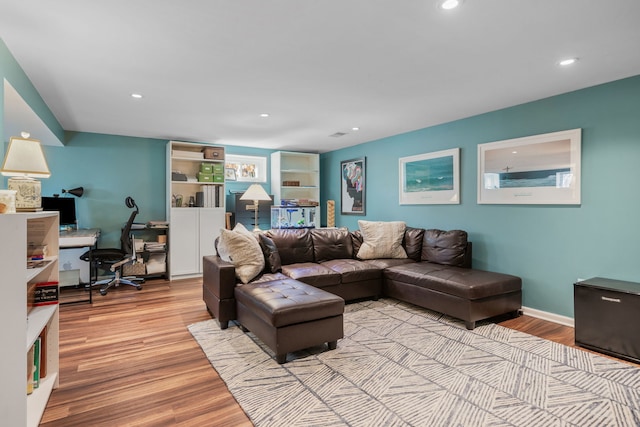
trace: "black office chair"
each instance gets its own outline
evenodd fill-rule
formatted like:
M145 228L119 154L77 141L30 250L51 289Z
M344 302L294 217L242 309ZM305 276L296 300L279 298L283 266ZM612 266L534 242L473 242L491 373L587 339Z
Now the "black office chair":
M131 228L135 218L139 211L135 202L131 197L127 197L125 201L127 207L136 209L131 214L121 234L121 243L122 249L113 248L95 249L86 252L80 256L80 259L90 262L97 276L97 268L103 268L110 265L109 269L116 274L113 278L97 281L91 284L91 286L103 286L100 290L101 295L106 295L110 287L117 287L121 284L131 285L139 290L143 289L140 283L144 282L144 278L139 278L132 276L121 277L121 270L123 266L136 260L136 253L131 232Z

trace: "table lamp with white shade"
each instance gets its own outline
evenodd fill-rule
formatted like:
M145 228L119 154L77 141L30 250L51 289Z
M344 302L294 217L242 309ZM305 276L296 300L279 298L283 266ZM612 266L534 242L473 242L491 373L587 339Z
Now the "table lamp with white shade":
M35 178L49 178L50 172L39 140L29 139L30 134L23 132L21 137L11 137L9 143L5 157L0 172L2 175L11 177L8 181L8 188L11 190L16 190L16 201L15 206L17 211L37 211L41 210L41 182Z
M252 184L245 192L240 198L240 200L253 200L254 204L252 205L247 205L246 209L248 210L255 209L255 214L254 231L261 231L259 227L258 220L258 210L260 201L270 201L272 200L268 193L264 189L260 184Z

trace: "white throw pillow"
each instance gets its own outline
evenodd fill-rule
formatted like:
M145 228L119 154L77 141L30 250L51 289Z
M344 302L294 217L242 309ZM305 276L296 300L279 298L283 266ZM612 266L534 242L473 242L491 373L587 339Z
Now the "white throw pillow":
M358 258L363 259L403 258L407 258L406 252L402 246L402 242L406 227L406 223L401 221L381 222L383 221L369 221L359 220L358 224L363 237L363 242L357 254Z
M234 230L221 229L220 239L218 245L218 255L225 261L233 263L235 270L236 276L242 283L246 284L258 275L263 270L265 265L262 251L256 237L241 224L237 224Z

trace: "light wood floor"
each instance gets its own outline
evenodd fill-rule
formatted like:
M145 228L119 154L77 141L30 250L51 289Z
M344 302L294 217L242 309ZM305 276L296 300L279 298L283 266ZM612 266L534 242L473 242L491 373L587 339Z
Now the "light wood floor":
M187 330L186 325L210 318L201 297L201 278L169 282L162 280L148 281L141 292L127 286L113 289L104 297L95 292L94 304L61 305L60 310L60 387L53 392L43 417L41 426L110 426L248 426L252 425ZM573 329L527 316L500 322L505 326L568 345L574 345Z

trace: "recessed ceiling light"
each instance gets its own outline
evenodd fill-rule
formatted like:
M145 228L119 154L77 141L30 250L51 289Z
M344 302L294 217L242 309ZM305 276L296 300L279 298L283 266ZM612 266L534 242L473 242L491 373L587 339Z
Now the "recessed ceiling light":
M352 131L358 131L361 129L358 127L352 127Z
M138 93L132 93L131 96L132 98L139 99L143 98L143 95Z
M462 4L463 0L440 0L438 4L438 7L445 10L449 10L454 9L458 7Z
M271 116L267 113L263 113L259 115L261 116L259 117L261 117L265 118Z
M568 66L574 64L576 61L577 63L578 58L567 58L560 61L559 60L559 65L564 66Z

